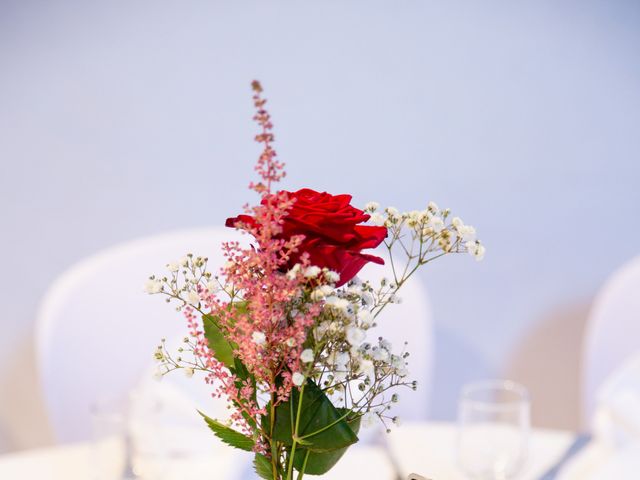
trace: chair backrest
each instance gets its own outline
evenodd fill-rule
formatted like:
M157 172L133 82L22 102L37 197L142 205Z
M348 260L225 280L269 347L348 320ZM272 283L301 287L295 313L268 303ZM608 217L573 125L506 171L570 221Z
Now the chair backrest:
M367 338L369 342L381 336L389 340L393 345L394 353L398 353L404 350L409 352L408 363L409 379L418 381L418 388L415 392L407 388L397 390L401 401L394 407L392 412L403 420L424 420L428 417L434 355L431 310L426 288L418 276L414 274L401 288L399 294L402 303L388 305L378 318L376 327ZM359 276L362 280L370 280L374 286L378 284L380 279L385 276L389 279L393 278L392 271L388 263L385 267L369 264L361 272ZM407 342L406 350L403 346Z
M212 271L224 263L220 245L222 241L241 238L240 234L231 229L207 228L165 234L131 241L100 252L80 262L61 275L48 290L39 310L36 327L37 360L44 400L55 438L61 442L87 440L91 435L90 407L97 401L125 396L149 370L155 348L163 337L170 339L187 332L183 317L158 296L149 296L143 292L143 285L150 274L165 274L165 265L180 258L188 252L209 257L209 264Z
M613 274L606 282L597 295L591 310L587 323L583 348L582 393L583 422L586 427L590 424L596 403L596 397L598 389L612 372L633 354L640 351L640 257L636 257Z
M55 438L60 442L81 441L91 438L91 405L98 401L126 396L149 373L153 352L161 338L174 339L186 333L186 327L182 317L159 297L146 295L141 287L151 273L162 274L167 263L178 259L188 252L209 257L209 270L213 271L225 262L220 247L221 242L234 239L247 242L248 237L230 229L208 228L166 234L135 240L98 253L72 267L55 281L44 298L37 318L36 337L39 370L45 403ZM400 350L405 340L409 341L411 377L420 383L418 392L401 392L402 400L397 411L404 419L421 419L426 418L432 359L430 315L426 293L418 279L411 279L403 288L403 303L390 306L381 316L376 333L388 339ZM374 280L387 273L385 269L368 268L361 277Z

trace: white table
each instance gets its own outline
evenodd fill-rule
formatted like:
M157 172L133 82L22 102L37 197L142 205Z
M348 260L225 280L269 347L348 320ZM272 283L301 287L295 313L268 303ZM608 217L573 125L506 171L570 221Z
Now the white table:
M405 424L392 432L388 438L391 447L406 473L416 472L437 480L464 480L455 466L454 457L455 425L443 423ZM91 480L99 478L96 465L92 458L92 446L88 444L77 444L23 452L0 456L0 480L34 479L43 480ZM236 480L246 468L247 454L217 445L209 454L185 458L176 458L164 462L153 476L153 480L181 480L209 478ZM389 462L380 446L358 446L350 450L336 467L323 479L332 480L355 478L386 479L391 478L392 472ZM544 430L533 430L529 460L520 480L535 480L561 456L573 440L573 434L568 432ZM211 437L212 445L218 443Z

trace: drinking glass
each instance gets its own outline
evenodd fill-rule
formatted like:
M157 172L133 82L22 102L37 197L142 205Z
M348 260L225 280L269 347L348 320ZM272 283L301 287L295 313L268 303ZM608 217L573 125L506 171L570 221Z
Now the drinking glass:
M457 447L457 458L459 466L468 478L475 480L507 480L515 478L524 465L527 455L530 430L530 399L526 388L514 382L503 380L491 380L468 384L462 390L459 401Z
M95 480L134 480L140 478L134 466L134 453L129 418L129 405L128 398L102 399L94 403L91 407L93 436L92 459Z

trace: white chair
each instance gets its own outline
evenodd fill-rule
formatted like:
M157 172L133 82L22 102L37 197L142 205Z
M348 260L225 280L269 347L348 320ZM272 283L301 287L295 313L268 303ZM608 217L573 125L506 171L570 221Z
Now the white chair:
M155 349L161 338L173 339L185 334L186 328L185 319L158 295L151 296L144 293L143 286L150 274L164 274L166 263L179 259L188 252L209 257L209 269L214 272L224 261L220 245L224 240L248 238L230 229L221 227L182 231L134 240L100 252L80 262L61 275L49 289L40 307L36 327L37 362L46 407L55 438L61 442L88 440L91 435L90 406L97 401L122 397L132 390L149 371Z
M583 349L582 392L583 423L586 427L590 424L596 403L596 395L599 388L612 372L633 354L640 351L640 257L636 257L613 274L597 294L587 322Z
M404 421L426 420L428 416L431 387L434 350L433 346L431 309L426 289L418 275L414 274L401 288L399 292L402 303L389 305L385 308L376 321L377 327L371 330L367 338L368 341L375 341L379 335L391 341L395 354L405 350L410 353L408 359L409 379L418 381L418 388L415 392L407 388L397 389L401 401L394 406L392 411ZM359 275L359 279L371 281L375 287L383 277L393 279L392 271L387 260L385 267L373 264L366 265ZM405 349L404 342L408 343Z

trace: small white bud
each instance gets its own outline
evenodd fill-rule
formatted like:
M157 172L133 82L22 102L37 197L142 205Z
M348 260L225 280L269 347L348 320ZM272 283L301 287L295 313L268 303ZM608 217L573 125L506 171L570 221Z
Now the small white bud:
M330 283L334 284L338 282L340 278L340 275L336 272L331 270L327 270L324 275L326 280Z
M149 294L154 294L159 293L161 292L163 288L162 283L160 280L154 279L150 279L145 283L144 288L145 292Z
M321 271L320 267L312 265L312 266L307 267L304 272L304 276L307 278L314 278L318 276L321 272Z
M373 213L370 218L370 220L374 225L381 226L385 224L385 220L384 216L379 213Z
M363 415L361 419L361 423L362 427L366 428L370 428L371 427L375 424L376 420L376 414L373 412L368 412Z
M294 372L292 376L292 381L294 385L298 386L302 386L305 380L305 376L302 373L298 372Z
M252 333L252 340L255 344L259 345L263 345L266 341L266 336L263 332L259 331L256 331Z
M197 306L200 302L200 298L199 294L195 291L192 290L188 292L187 297L187 302L193 306Z
M308 363L313 362L314 358L313 350L309 349L304 349L300 356L300 360L305 363Z
M354 326L349 326L346 331L346 338L349 343L353 346L360 346L366 337L366 331L361 329Z

